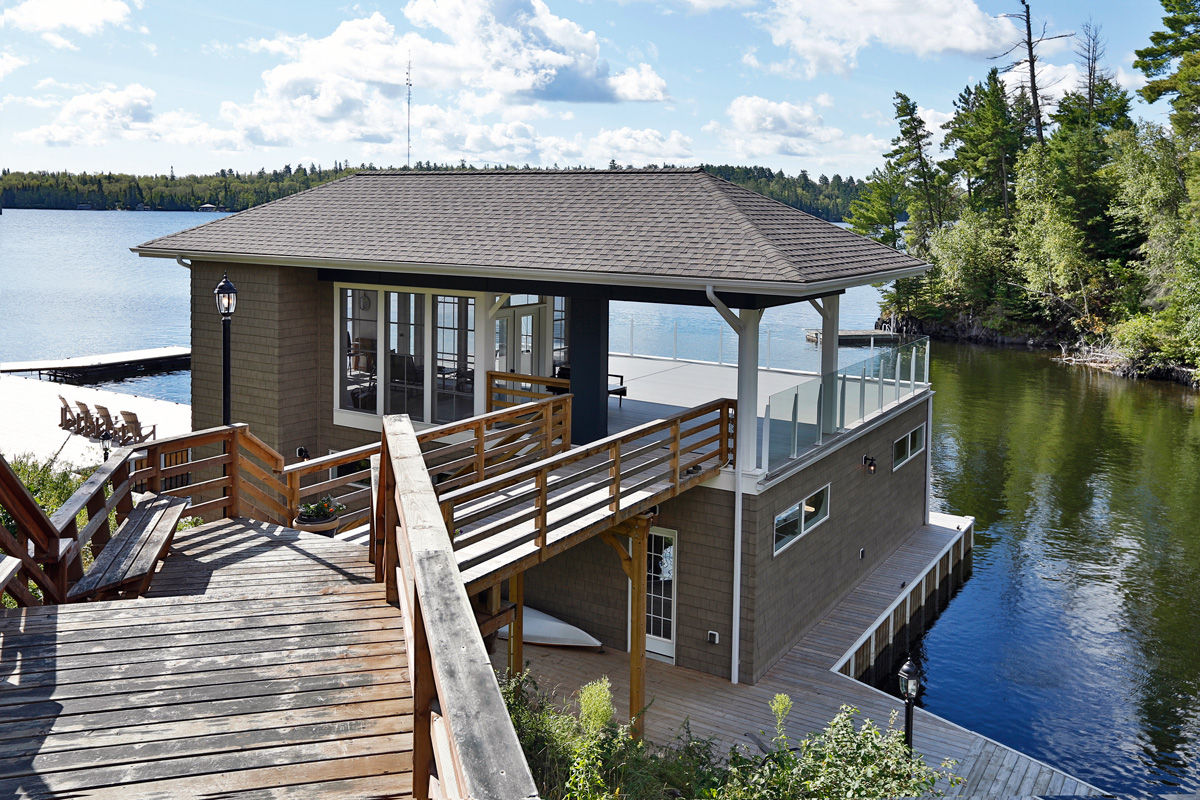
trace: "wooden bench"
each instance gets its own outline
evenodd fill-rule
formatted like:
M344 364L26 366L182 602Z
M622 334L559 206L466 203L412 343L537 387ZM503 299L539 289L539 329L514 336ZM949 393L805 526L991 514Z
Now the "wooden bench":
M138 502L115 535L107 544L85 574L69 591L67 597L68 602L114 597L123 592L137 596L143 594L148 588L156 567L170 545L177 525L188 503L187 499L161 495L148 495Z

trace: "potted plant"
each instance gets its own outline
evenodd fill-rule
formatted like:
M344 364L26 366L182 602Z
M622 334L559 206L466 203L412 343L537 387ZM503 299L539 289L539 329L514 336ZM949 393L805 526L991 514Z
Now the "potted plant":
M293 528L299 530L307 532L324 533L335 531L338 525L340 513L346 510L346 506L334 500L330 494L311 503L300 504L297 516L293 522Z

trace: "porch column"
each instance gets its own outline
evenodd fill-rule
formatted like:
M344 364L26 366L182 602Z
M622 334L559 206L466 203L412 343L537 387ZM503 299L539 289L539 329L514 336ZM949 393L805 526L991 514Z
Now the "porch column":
M759 337L759 324L763 311L759 309L743 309L738 312L741 328L738 334L737 423L737 439L736 462L743 470L753 470L757 468L758 437L757 432Z
M608 299L571 297L568 311L570 388L573 395L571 440L573 444L585 444L608 436L607 411L608 407L607 380L609 341Z
M822 299L821 369L822 379L822 434L831 434L837 430L837 412L840 407L838 395L838 383L837 378L840 322L840 295L830 295Z

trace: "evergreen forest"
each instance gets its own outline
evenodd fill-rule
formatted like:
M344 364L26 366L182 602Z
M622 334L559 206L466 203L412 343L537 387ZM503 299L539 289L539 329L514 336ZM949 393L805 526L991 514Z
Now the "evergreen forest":
M1139 93L1146 101L1169 100L1168 126L1131 118L1131 95L1117 83L1106 63L1102 30L1086 22L1073 37L1081 78L1077 86L1055 87L1054 96L1039 85L1038 44L1067 34L1034 36L1029 6L1013 17L1024 22L1025 38L1014 44L1012 64L961 90L938 149L914 99L896 91L894 106L897 134L884 164L864 180L846 218L855 230L934 264L932 271L888 287L884 312L898 328L979 340L1027 340L1058 344L1081 359L1129 373L1193 380L1200 361L1200 0L1163 0L1163 24L1133 62L1148 80ZM1004 81L1003 70L1020 77L1019 83Z
M336 162L331 170L317 165L285 165L282 169L244 173L222 168L217 174L176 176L173 170L167 175L140 176L114 173L24 172L0 170L0 208L124 210L195 210L208 203L222 210L238 211L286 196L356 172L377 169L373 164L352 165ZM851 177L821 175L815 181L805 171L794 177L765 167L705 165L707 171L829 221L840 221L858 195L859 184ZM466 170L475 168L464 162L455 165L418 162L412 168L420 171ZM614 161L609 168L621 168Z

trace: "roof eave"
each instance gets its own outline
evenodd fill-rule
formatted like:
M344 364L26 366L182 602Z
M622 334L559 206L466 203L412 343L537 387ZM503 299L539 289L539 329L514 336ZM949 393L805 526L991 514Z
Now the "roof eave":
M930 264L919 262L914 266L862 275L807 282L740 280L639 275L626 273L600 273L589 275L576 271L452 264L415 263L336 258L309 258L202 251L171 250L156 248L134 247L130 250L142 257L185 259L307 268L331 268L362 271L388 271L466 277L496 277L517 280L542 280L579 284L614 283L626 286L703 291L706 286L713 286L715 291L721 291L796 297L800 299L843 291L856 286L890 281L919 275L931 268Z

